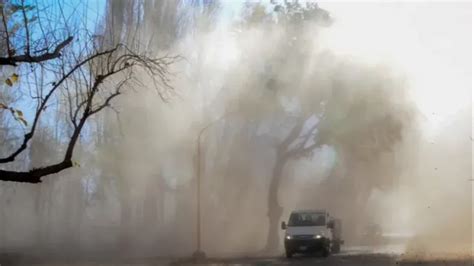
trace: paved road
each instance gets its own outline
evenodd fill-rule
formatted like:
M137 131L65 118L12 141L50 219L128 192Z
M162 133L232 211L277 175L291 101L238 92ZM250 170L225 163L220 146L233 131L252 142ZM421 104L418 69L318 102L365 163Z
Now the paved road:
M52 266L56 265L93 266L104 266L113 265L126 266L124 265L137 266L168 265L173 266L200 265L205 266L231 265L240 266L253 265L257 266L284 265L289 265L308 266L312 265L323 266L413 266L473 266L473 261L447 261L425 262L416 261L408 262L399 261L396 257L385 255L339 255L326 258L310 257L295 257L291 259L287 259L282 257L254 258L214 259L198 262L183 259L179 260L170 260L158 258L119 260L114 259L106 260L44 260L34 261L30 260L6 261L0 262L0 266L15 265L33 265L37 266L44 265Z
M238 266L251 265L261 266L268 265L295 265L304 266L308 265L331 266L396 266L404 265L405 266L425 265L436 266L473 266L472 261L433 261L429 262L415 261L401 261L398 256L378 254L359 254L355 255L347 254L342 254L325 258L306 256L300 256L289 259L282 257L254 258L219 259L214 259L203 262L196 262L181 260L170 264L173 265L214 265L240 265Z
M172 263L175 265L238 265L260 265L258 266L268 265L326 265L330 266L335 265L351 265L357 266L368 265L397 265L395 259L388 256L363 256L359 255L349 256L344 256L333 256L326 258L303 256L296 256L291 259L287 259L283 257L253 258L222 259L209 260L209 261L198 263L183 261Z
M209 259L206 261L198 262L187 260L180 260L170 263L174 266L183 265L252 265L260 266L269 265L298 265L303 266L307 265L332 266L393 266L410 266L419 265L442 266L474 266L473 260L455 260L445 261L441 260L437 261L403 260L401 256L405 250L403 245L384 245L379 247L361 246L346 247L340 254L335 254L325 258L314 256L298 256L288 259L283 256L252 258L216 259Z
M127 265L136 266L161 265L179 266L194 265L210 265L208 266L229 265L241 266L248 265L262 266L273 265L296 265L303 266L307 265L328 266L413 266L425 265L436 266L474 266L472 260L446 261L433 261L429 262L423 261L404 261L400 259L400 253L393 252L394 248L389 248L390 252L384 253L383 250L370 250L363 247L356 247L358 248L347 249L340 254L332 255L327 258L312 256L296 256L291 259L287 259L283 256L248 258L209 259L202 261L194 261L190 259L168 259L152 257L144 258L136 258L120 259L116 257L90 259L65 257L53 259L47 258L15 256L0 256L0 266L13 265L46 265L50 266L57 265L85 265L103 266L110 265L119 265L123 266Z

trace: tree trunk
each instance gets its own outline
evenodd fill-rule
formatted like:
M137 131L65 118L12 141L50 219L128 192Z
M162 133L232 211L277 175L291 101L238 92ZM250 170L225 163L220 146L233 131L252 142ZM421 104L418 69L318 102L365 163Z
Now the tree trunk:
M133 211L132 213L131 197L129 187L126 183L127 181L124 176L120 176L121 180L119 185L121 193L119 197L120 205L120 227L119 238L120 236L119 242L120 248L124 251L130 251L130 247L133 246L132 241L131 233L132 223L132 217Z
M145 196L143 204L143 212L141 224L141 231L139 227L139 229L142 240L141 242L147 247L156 250L157 247L155 246L156 240L158 237L157 232L158 234L158 215L157 208L159 203L159 198L162 194L159 190L159 184L157 184L162 177L153 177L148 180L148 184L145 190ZM148 228L148 230L143 230L144 228Z
M272 177L269 189L268 202L268 214L269 223L267 239L266 245L264 251L271 253L278 251L279 246L280 242L279 233L279 225L281 218L283 210L282 206L280 206L278 198L278 194L279 188L287 158L281 155L282 154L277 154L277 158L276 163L273 170Z

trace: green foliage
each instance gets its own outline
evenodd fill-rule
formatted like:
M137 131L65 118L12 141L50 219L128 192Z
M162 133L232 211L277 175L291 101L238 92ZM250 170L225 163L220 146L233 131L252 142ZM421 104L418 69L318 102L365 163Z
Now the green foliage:
M320 23L327 26L331 24L331 19L327 11L319 7L317 3L306 2L304 5L297 1L284 1L284 3L280 3L277 1L271 1L272 5L274 6L273 11L277 14L279 23L289 23L297 25L302 23L305 21L311 21Z
M267 12L267 11L264 5L260 3L247 3L245 7L244 16L244 25L249 26L255 26L260 25L265 22L271 20L271 14Z

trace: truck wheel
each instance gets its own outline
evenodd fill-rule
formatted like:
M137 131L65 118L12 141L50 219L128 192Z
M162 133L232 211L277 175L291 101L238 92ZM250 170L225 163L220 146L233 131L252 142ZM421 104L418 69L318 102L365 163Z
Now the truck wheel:
M291 251L286 250L286 258L292 258L293 254Z
M325 249L326 250L323 250L322 256L324 257L328 257L330 253L329 252L329 251Z
M324 257L328 257L330 254L329 247L325 248L322 250L322 256Z

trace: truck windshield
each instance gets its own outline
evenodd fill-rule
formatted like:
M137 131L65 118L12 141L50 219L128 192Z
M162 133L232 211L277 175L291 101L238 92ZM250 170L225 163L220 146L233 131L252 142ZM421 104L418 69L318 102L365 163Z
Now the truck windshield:
M325 215L321 213L292 213L290 216L289 223L288 221L288 226L322 226L326 225L326 222Z

